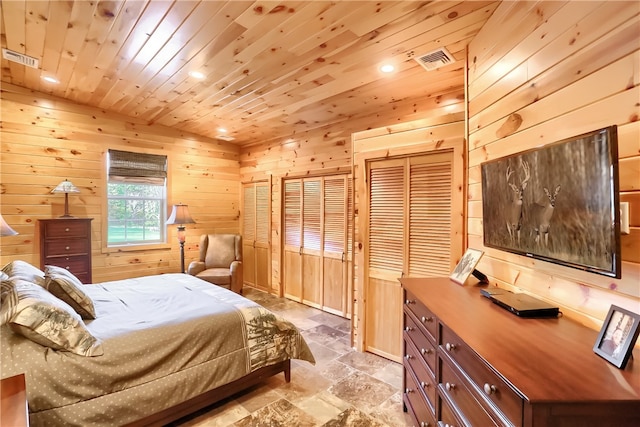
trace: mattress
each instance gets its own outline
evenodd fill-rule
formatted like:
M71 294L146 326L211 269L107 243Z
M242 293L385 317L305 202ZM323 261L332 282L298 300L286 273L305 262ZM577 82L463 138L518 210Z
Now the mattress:
M230 291L185 274L167 274L88 285L82 289L93 299L97 319L85 321L90 332L102 342L103 356L86 357L42 346L14 333L5 325L0 332L1 346L0 363L2 378L22 373L26 374L27 394L31 426L48 425L109 426L131 422L173 406L207 391L235 380L262 367L292 358L315 362L309 347L293 324L252 301Z

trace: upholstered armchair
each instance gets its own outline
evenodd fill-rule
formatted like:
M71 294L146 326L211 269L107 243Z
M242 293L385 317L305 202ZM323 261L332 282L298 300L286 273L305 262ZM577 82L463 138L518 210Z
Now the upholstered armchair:
M188 268L188 274L195 276L212 283L229 289L237 293L242 293L243 281L242 250L242 236L234 234L205 234L200 237L199 256L199 260L191 262Z

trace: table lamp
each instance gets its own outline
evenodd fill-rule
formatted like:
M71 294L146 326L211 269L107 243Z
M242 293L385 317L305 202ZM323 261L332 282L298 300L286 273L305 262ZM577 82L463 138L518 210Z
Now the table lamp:
M79 189L69 181L65 179L65 180L56 186L50 193L65 193L65 211L61 218L74 218L69 214L68 201L68 193L80 193Z

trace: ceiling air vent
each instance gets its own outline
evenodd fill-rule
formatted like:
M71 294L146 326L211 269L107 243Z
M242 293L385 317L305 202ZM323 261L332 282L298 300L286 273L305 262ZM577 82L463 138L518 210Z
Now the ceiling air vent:
M39 60L35 58L13 51L3 48L2 50L3 58L32 68L38 68L39 64Z
M216 135L216 139L224 141L233 141L235 138L231 136L227 135L225 135L219 134L221 135Z
M417 62L427 70L430 71L445 65L455 62L455 58L450 54L446 48L441 48L436 50L420 56L414 58Z

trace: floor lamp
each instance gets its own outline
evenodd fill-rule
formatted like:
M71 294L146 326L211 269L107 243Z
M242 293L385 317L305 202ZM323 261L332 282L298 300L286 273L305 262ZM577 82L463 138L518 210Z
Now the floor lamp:
M188 205L178 204L174 205L170 216L166 223L168 225L178 225L177 230L177 235L180 246L181 272L185 274L184 253L184 246L186 238L185 228L184 224L191 224L196 222L191 217L188 210Z

